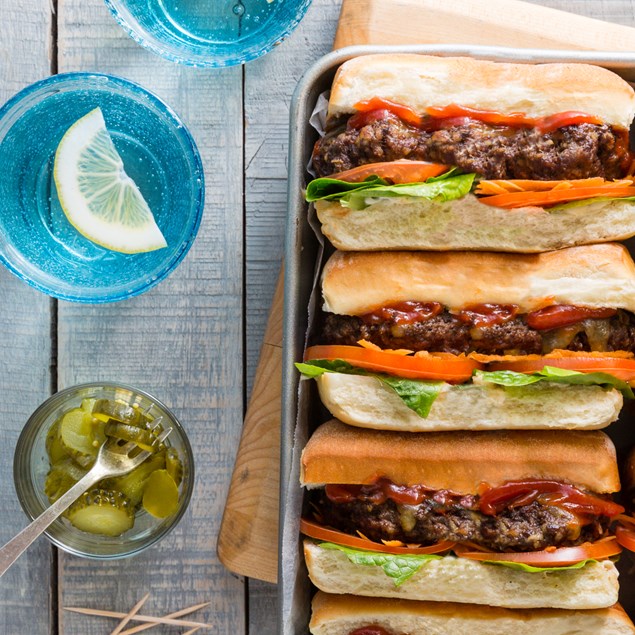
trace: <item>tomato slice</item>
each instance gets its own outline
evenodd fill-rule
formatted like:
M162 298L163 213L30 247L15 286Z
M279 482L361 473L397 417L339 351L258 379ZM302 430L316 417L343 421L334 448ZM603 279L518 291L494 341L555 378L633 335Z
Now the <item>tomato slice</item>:
M542 207L572 201L598 197L617 198L635 196L635 186L617 186L609 183L602 186L556 189L548 191L525 191L491 195L478 199L483 204L509 209L528 206L537 206Z
M407 554L415 555L420 554L434 554L446 552L452 549L456 544L451 541L443 541L427 547L402 547L387 545L383 543L378 543L359 537L346 534L332 529L328 529L312 521L305 519L301 519L300 524L300 531L305 535L315 539L360 549L400 555Z
M618 525L615 532L617 541L621 546L630 551L635 552L635 529L631 528L627 528L621 525Z
M531 359L522 360L490 362L487 366L487 370L493 371L502 370L508 370L523 373L529 373L542 370L546 365L586 373L593 373L598 372L610 374L627 382L635 381L635 359L605 356L586 356L582 353L577 356L555 357L542 356Z
M514 552L500 553L477 551L472 551L458 543L453 549L456 554L461 557L481 561L515 562L539 567L562 566L572 565L587 559L605 559L620 554L622 550L615 537L613 536L608 539L592 543L587 543L574 547L565 547L549 550L519 553Z
M422 161L399 160L391 162L381 162L362 165L340 173L333 174L329 178L356 183L361 182L373 175L390 181L394 184L403 184L424 182L430 178L438 176L449 170L449 166Z
M305 361L318 360L342 360L356 367L397 376L405 378L444 381L451 383L460 383L470 380L475 369L481 368L481 363L464 356L448 355L405 355L370 349L359 346L335 345L318 345L307 349L304 357Z
M616 314L618 310L611 308L604 308L594 309L571 305L554 305L535 311L531 312L526 315L526 323L532 328L538 330L549 330L568 326L579 322L586 319L599 319L610 318Z

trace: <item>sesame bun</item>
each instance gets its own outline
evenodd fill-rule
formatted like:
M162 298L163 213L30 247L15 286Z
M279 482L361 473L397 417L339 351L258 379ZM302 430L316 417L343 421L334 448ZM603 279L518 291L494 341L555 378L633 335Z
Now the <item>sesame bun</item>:
M607 435L599 431L543 431L429 432L418 434L361 429L332 420L316 429L303 451L301 461L301 481L304 486L317 487L326 484L369 484L381 476L401 485L422 485L432 490L449 490L458 494L476 494L481 483L495 488L509 481L532 479L559 480L600 494L618 492L620 485L614 445Z
M446 602L429 602L357 597L352 595L334 595L318 592L313 599L310 630L313 635L348 635L356 629L372 625L382 627L391 634L407 633L411 635L440 635L451 631L455 635L489 635L494 632L500 635L570 635L574 633L601 633L605 635L625 635L635 633L635 628L621 606L617 605L604 609L588 610L521 609L513 611L508 609Z
M335 252L325 265L322 277L323 309L332 313L348 315L362 315L382 307L405 301L438 302L451 311L460 310L470 305L485 303L518 305L521 314L555 304L567 304L590 307L621 308L635 312L635 266L625 246L614 243L575 247L539 254L505 254L489 252Z
M585 64L517 64L492 62L460 57L441 57L410 54L377 54L354 58L344 63L339 69L334 80L329 103L329 117L355 113L355 103L379 97L407 106L420 113L431 107L440 107L455 104L480 110L508 113L521 112L529 117L536 118L569 111L578 111L599 117L604 123L628 128L635 113L635 93L628 83L612 72L599 67Z

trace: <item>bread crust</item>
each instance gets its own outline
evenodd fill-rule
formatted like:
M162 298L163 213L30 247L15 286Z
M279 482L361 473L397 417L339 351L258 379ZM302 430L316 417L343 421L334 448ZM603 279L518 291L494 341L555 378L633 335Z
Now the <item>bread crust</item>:
M524 313L555 304L569 304L591 307L610 307L635 311L635 264L624 246L615 242L576 247L538 254L508 254L489 252L335 252L325 265L322 276L323 307L325 311L348 315L362 315L387 305L406 301L439 302L452 311L460 310L470 305L483 303L514 304Z
M380 198L367 208L360 210L345 207L338 201L316 200L315 207L324 234L337 249L348 251L405 250L488 250L521 253L536 253L580 245L622 240L635 235L635 202L619 199L591 202L587 204L547 211L539 207L525 207L509 210L483 204L472 194L450 201L434 201L409 197Z
M413 432L467 430L521 429L577 429L594 430L604 428L617 419L623 403L622 394L615 389L598 386L568 385L550 382L540 382L526 386L509 388L485 382L456 386L446 385L436 398L427 417L422 417L407 406L394 390L375 378L369 376L328 372L315 378L322 402L334 417L347 424L365 428Z
M470 604L361 597L347 594L341 595L330 594L318 591L312 602L311 632L317 635L322 633L348 635L354 627L374 624L388 628L406 623L411 626L409 633L426 632L426 622L434 624L438 621L447 621L453 625L453 633L459 623L471 624L484 632L494 632L504 635L513 632L507 628L515 626L542 633L599 632L635 633L635 628L620 604L603 609L565 611L561 609L509 609Z
M351 593L361 596L469 604L478 604L517 609L556 608L573 610L607 608L614 605L618 599L618 573L614 564L609 560L591 562L579 569L573 569L532 573L451 556L430 560L401 585L396 585L380 566L353 563L341 550L326 548L310 540L305 540L303 545L305 559L311 580L317 588L328 593L343 594Z
M597 493L611 493L619 491L620 485L614 445L607 435L600 431L471 431L410 433L392 432L355 428L333 419L316 429L302 453L301 464L301 483L309 488L326 484L368 484L383 476L400 485L423 485L434 490L448 489L458 494L475 494L482 483L495 487L507 482L528 479L550 479L569 483Z
M357 57L346 62L339 68L333 83L327 114L331 117L355 112L354 104L377 96L408 106L421 114L429 107L443 107L451 104L504 113L521 112L530 117L541 117L568 111L578 111L597 116L606 123L628 128L635 112L635 95L628 83L612 72L600 67L586 64L520 64L493 62L461 57L444 57L410 54L376 54Z

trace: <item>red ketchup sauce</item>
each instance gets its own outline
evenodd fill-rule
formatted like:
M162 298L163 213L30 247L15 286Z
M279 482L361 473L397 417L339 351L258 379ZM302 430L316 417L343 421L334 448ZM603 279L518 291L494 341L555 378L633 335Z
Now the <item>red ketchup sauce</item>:
M326 495L333 503L349 503L357 500L377 505L382 504L390 499L397 504L419 505L428 497L442 505L449 505L453 503L476 504L481 512L487 515L496 515L504 510L528 505L535 501L545 505L559 506L579 515L607 516L611 517L623 513L624 508L616 503L583 491L571 485L557 481L543 480L532 480L508 482L493 488L484 484L480 489L478 502L474 497L461 495L444 490L431 490L420 485L410 486L398 485L385 478L379 478L374 483L366 485L350 485L328 484L325 488Z
M596 116L576 111L567 111L539 118L532 118L521 112L505 113L494 111L481 110L455 104L439 107L428 107L422 115L411 108L380 97L375 97L353 105L357 112L349 120L347 126L352 129L360 128L373 122L384 118L389 114L395 115L404 122L427 131L431 131L452 126L463 125L473 120L496 126L535 128L544 134L565 126L587 123L599 125L603 121Z
M532 328L538 330L549 330L569 326L586 319L603 319L613 317L618 311L612 308L604 308L594 309L569 305L553 305L542 309L531 312L526 315L526 323Z
M350 635L391 635L389 631L379 626L374 626L369 626L356 629L348 634Z
M407 324L429 320L443 311L443 306L439 303L435 302L423 303L412 301L406 301L404 302L392 304L361 316L360 317L364 322L370 324L390 321L396 324Z
M515 318L518 313L518 305L482 304L469 306L459 312L458 317L462 322L470 324L477 327L488 327L507 322Z

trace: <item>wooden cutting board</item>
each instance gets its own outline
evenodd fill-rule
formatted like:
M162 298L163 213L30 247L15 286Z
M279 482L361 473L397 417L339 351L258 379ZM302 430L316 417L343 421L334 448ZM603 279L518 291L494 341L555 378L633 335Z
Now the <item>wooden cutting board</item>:
M455 0L445 3L434 0L344 0L334 44L335 49L356 44L483 44L513 47L629 51L635 51L635 29L588 18L516 0ZM253 390L246 415L241 439L217 544L219 558L228 569L238 574L276 583L278 560L278 507L280 444L280 403L282 351L283 286L281 273L277 286L262 347Z

